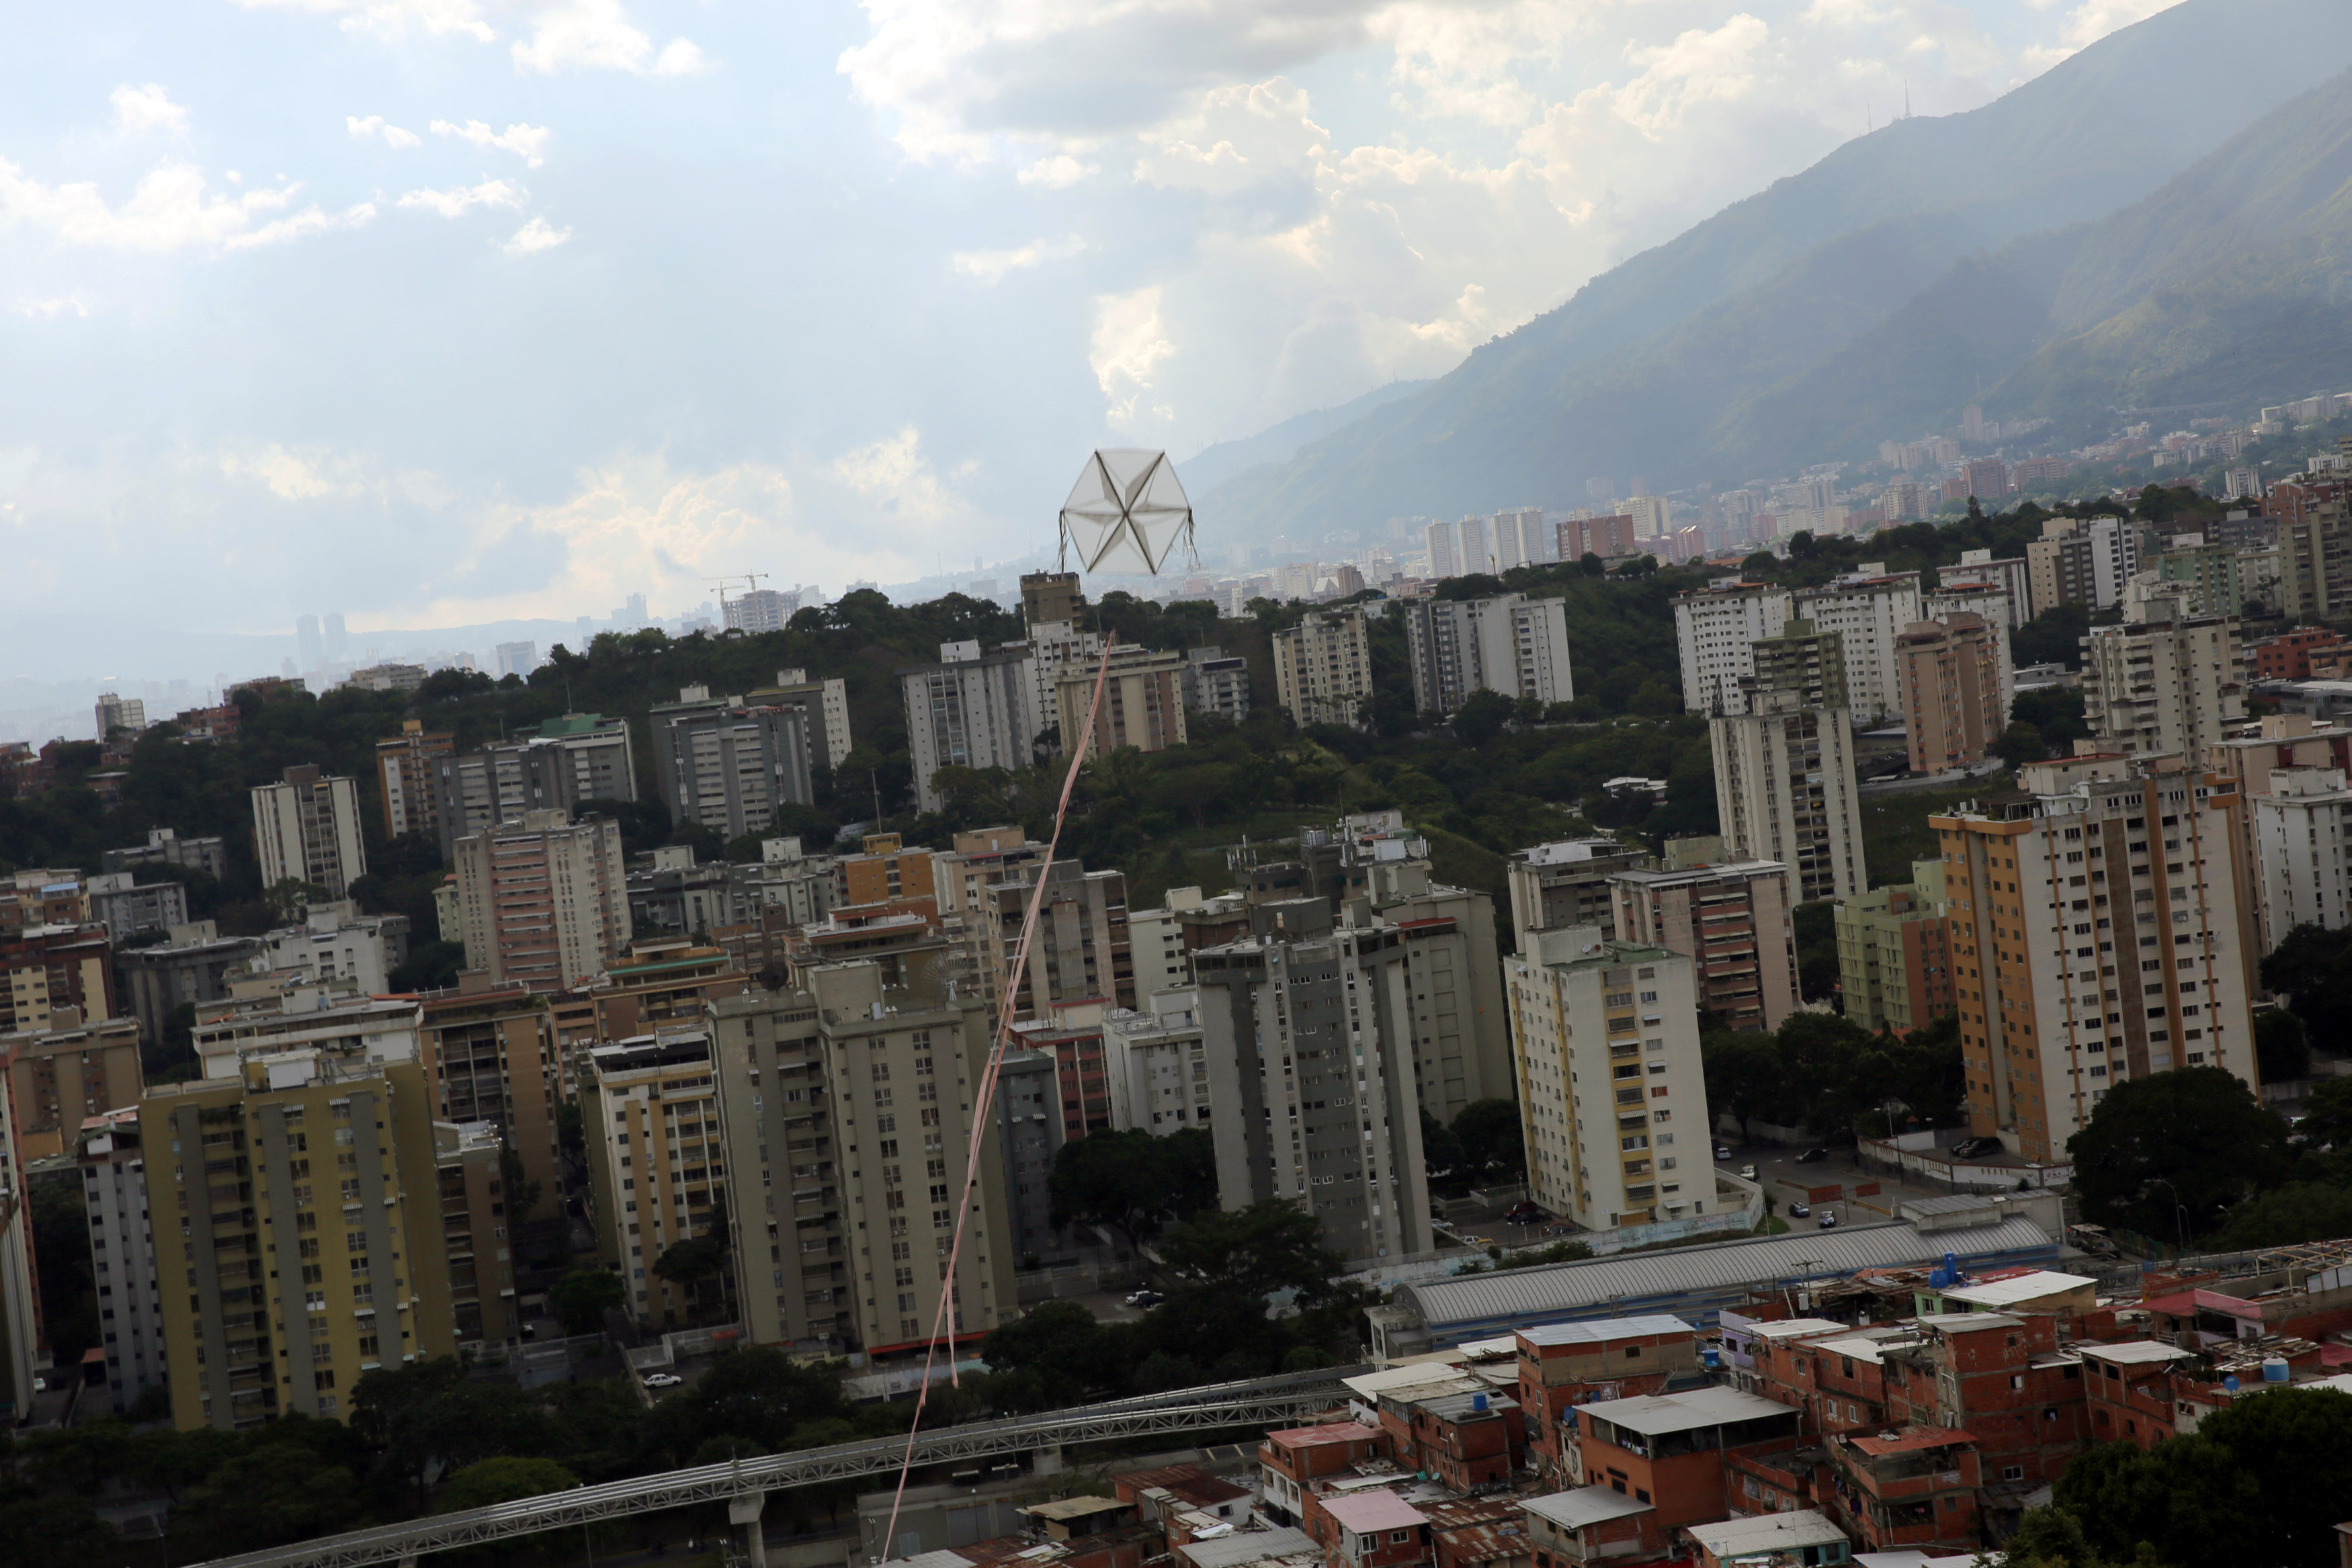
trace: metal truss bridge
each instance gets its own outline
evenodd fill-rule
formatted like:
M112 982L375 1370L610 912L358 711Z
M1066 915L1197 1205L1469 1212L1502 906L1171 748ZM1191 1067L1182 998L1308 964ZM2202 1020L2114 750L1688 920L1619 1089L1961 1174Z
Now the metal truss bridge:
M757 1519L767 1492L823 1481L895 1472L909 1452L902 1436L678 1469L331 1536L193 1565L189 1568L358 1568L384 1563L413 1565L422 1554L699 1503L728 1502L734 1523L750 1527L752 1563L761 1563ZM1348 1396L1340 1380L1373 1370L1367 1364L1188 1388L1024 1416L948 1426L918 1434L911 1449L914 1467L1155 1434L1196 1432L1239 1426L1275 1427L1328 1409Z

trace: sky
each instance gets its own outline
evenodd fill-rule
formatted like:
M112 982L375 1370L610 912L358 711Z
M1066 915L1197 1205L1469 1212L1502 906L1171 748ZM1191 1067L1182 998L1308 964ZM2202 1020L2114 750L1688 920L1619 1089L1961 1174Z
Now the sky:
M1967 110L2160 5L2148 0L130 0L111 6L14 6L0 66L0 669L98 656L109 628L278 633L299 614L341 611L355 632L606 613L635 591L666 614L708 601L717 577L758 570L771 586L901 580L1052 547L1056 510L1094 446L1195 450L1397 380L1444 374L1474 346L1561 302L1589 277L1897 114Z

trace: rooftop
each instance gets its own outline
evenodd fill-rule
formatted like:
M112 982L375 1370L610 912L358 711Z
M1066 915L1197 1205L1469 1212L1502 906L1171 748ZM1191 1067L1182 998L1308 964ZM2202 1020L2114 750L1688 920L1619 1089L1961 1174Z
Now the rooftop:
M2150 1340L2117 1344L2079 1343L2074 1348L2080 1356L2121 1365L2139 1365L2160 1364L2189 1358L2192 1352Z
M1822 1513L1810 1510L1763 1515L1685 1527L1689 1537L1718 1559L1845 1542L1845 1534Z
M1773 1343L1809 1338L1822 1333L1844 1333L1851 1325L1826 1319L1805 1317L1755 1323L1747 1331L1759 1339Z
M1244 1568L1246 1564L1302 1552L1320 1553L1313 1540L1297 1529L1285 1528L1239 1532L1173 1547L1174 1553L1197 1568Z
M1324 1506L1332 1518L1344 1528L1360 1534L1381 1531L1416 1528L1427 1522L1426 1517L1392 1491L1384 1489L1326 1500Z
M1598 1522L1654 1511L1652 1504L1641 1502L1605 1485L1593 1485L1580 1489L1525 1500L1522 1508L1567 1530L1579 1530Z
M1606 1421L1627 1429L1652 1436L1796 1414L1795 1407L1730 1388L1718 1386L1670 1395L1644 1396L1592 1403L1579 1407L1580 1415Z
M1939 1292L1945 1299L1968 1301L1986 1309L2012 1305L2092 1288L2096 1282L2090 1278L2049 1270L2031 1270L2003 1279L1945 1288Z
M1977 1441L1971 1433L1960 1428L1920 1427L1905 1430L1895 1435L1848 1438L1854 1448L1873 1457L1947 1447Z
M1633 1337L1696 1333L1691 1325L1673 1314L1646 1314L1590 1322L1535 1325L1517 1330L1517 1338L1536 1346L1570 1344L1601 1346Z
M1925 1314L1917 1320L1922 1326L1937 1330L1948 1334L1970 1333L1999 1328L2021 1327L2021 1320L2006 1314L1989 1312L1963 1313Z
M1324 1445L1371 1441L1377 1435L1372 1428L1354 1421L1325 1423L1309 1427L1272 1431L1265 1434L1265 1441L1280 1448L1297 1448Z

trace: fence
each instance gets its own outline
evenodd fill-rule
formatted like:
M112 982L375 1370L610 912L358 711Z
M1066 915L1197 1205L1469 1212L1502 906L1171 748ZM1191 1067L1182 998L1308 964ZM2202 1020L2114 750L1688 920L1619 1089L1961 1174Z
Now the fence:
M1937 1144L1938 1137L1958 1137L1965 1134L1932 1131L1901 1134L1894 1138L1864 1138L1857 1146L1862 1157L1890 1169L1917 1175L1956 1187L1980 1191L2014 1190L2021 1181L2032 1187L2054 1187L2071 1184L2073 1174L2071 1165L2025 1166L1984 1165L1954 1159L1940 1151L1949 1145Z

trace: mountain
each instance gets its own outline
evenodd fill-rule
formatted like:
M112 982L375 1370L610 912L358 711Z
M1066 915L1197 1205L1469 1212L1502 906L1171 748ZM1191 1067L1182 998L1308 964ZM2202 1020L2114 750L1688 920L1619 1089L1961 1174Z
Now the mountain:
M1373 410L1408 395L1430 384L1426 380L1391 382L1343 403L1295 415L1250 436L1213 444L1177 465L1189 495L1204 495L1237 475L1261 465L1286 461L1305 444L1347 425Z
M1992 383L2040 347L2042 329L2030 327L2035 266L2072 270L2071 255L1958 277L1954 259L1993 255L2025 236L2059 232L2143 200L2282 101L2313 88L2352 64L2352 8L2336 0L2189 0L2090 47L1992 103L1963 115L1895 121L1589 282L1565 305L1482 347L1450 374L1303 446L1288 460L1240 474L1195 498L1209 538L1519 504L1580 505L1587 476L1644 476L1653 487L1780 469L1788 459L1765 402L1895 323L1926 293L1948 296L1955 309L1905 323L1908 341L1949 346L1931 403L1899 362L1874 370L1891 395L1942 413L1953 376ZM2108 284L2082 280L2084 308L2130 279L2120 262ZM1865 409L1873 442L1903 424L1885 404ZM1966 328L1972 313L2013 336L1979 344ZM2026 287L2024 305L2000 297Z

